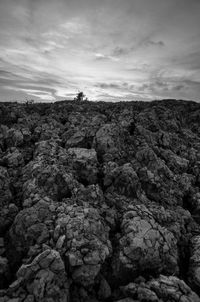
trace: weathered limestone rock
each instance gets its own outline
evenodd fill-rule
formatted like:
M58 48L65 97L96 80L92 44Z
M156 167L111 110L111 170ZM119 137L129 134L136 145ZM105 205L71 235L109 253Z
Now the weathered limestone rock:
M4 164L9 168L13 168L14 169L20 167L22 167L24 164L24 159L22 153L15 147L11 147L5 155L2 160L3 160Z
M132 167L130 163L127 163L122 166L118 167L115 163L110 162L105 166L104 171L105 176L104 179L104 186L109 189L107 189L108 192L112 192L115 191L120 194L125 196L134 198L135 197L140 194L140 185L138 177L136 173Z
M1 167L0 165L0 210L2 210L2 208L4 205L8 205L12 198L12 194L10 188L10 184L9 175L7 169L5 167Z
M131 276L137 276L140 272L151 271L173 273L178 273L178 258L177 241L172 233L158 224L154 219L150 211L143 205L139 206L129 206L123 217L121 226L122 230L122 235L119 241L119 251L114 263L113 271L117 272L119 276L127 273Z
M65 302L69 301L69 284L67 276L65 271L65 267L63 262L58 252L54 250L47 249L36 257L31 263L24 265L20 267L17 273L17 280L11 284L7 292L10 298L18 297L20 301L24 301L25 298L28 301L34 301L38 302L43 301L59 301Z
M6 143L7 147L16 147L22 145L23 141L23 134L20 130L12 128L10 128L7 132L5 140L6 140Z
M66 207L62 214L60 213L56 222L56 227L55 231L58 229L61 234L66 234L66 252L65 254L74 282L87 287L95 283L95 278L98 274L101 268L101 266L109 256L112 250L111 244L109 240L109 229L106 225L96 209L73 205ZM58 236L55 232L54 235L57 239Z
M68 148L68 153L72 161L72 168L78 176L78 180L81 182L88 184L93 184L97 182L98 171L98 167L97 156L96 152L94 149L76 148Z
M4 235L9 228L12 224L14 220L15 217L19 211L18 207L15 204L11 203L8 205L0 208L0 235Z
M200 300L196 293L192 291L190 287L183 281L174 276L168 276L160 275L158 279L153 279L146 283L143 281L139 283L131 283L121 288L124 295L130 297L123 300L134 298L134 300L137 299L137 301L156 302L163 302L167 301L180 302L199 302Z
M105 161L112 161L120 158L120 152L123 148L122 142L123 138L123 136L121 128L117 125L113 123L109 123L111 124L106 124L101 127L97 132L94 141L94 146L97 151L98 154L103 157Z
M198 236L195 236L191 239L190 250L191 257L190 258L189 277L190 284L199 291L200 289L200 235L196 235Z

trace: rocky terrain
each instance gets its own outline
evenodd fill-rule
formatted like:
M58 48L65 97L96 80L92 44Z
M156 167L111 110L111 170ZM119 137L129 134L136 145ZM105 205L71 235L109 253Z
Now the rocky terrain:
M161 302L200 302L200 104L193 102L166 100L148 103L142 102L119 103L61 102L50 104L32 104L0 103L0 302L94 302L103 301L126 302L142 301Z

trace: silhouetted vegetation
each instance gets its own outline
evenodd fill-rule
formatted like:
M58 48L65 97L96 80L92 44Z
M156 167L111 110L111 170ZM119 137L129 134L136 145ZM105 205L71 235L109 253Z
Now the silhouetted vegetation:
M83 92L78 92L75 98L74 97L74 101L79 102L88 101L88 97L87 99Z

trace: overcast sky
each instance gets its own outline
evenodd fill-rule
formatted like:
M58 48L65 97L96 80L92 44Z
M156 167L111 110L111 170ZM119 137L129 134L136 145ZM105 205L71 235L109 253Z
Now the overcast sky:
M84 91L90 100L147 100L163 98L171 98L200 100L200 0L0 0L0 101L13 100L38 99L47 101L72 98L80 90Z

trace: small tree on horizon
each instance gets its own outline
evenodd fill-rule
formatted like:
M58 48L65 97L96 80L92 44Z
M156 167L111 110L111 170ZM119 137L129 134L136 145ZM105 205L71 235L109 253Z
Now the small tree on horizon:
M88 101L88 98L84 98L86 97L82 91L80 93L79 91L74 99L74 101L80 102L84 101Z

